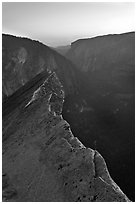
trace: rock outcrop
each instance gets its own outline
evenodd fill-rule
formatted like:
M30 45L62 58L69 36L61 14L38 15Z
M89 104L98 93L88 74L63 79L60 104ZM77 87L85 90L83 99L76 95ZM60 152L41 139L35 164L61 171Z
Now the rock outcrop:
M108 172L105 161L97 151L85 147L72 133L69 125L61 116L64 99L64 91L55 73L51 73L44 81L41 85L34 90L35 85L29 89L26 86L25 98L22 91L20 97L20 104L17 97L14 101L15 104L12 109L8 108L7 109L3 116L3 201L22 202L43 202L50 201L54 202L77 201L89 202L108 201L130 201L111 178ZM11 105L9 100L8 106L8 107Z

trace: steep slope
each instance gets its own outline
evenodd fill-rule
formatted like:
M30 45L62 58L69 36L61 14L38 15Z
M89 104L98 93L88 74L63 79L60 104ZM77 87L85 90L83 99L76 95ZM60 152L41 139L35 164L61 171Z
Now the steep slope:
M60 79L65 89L66 94L70 93L71 92L75 92L77 84L76 79L77 72L71 62L63 57L53 50L51 49L47 46L37 41L35 41L25 38L16 37L11 35L7 35L3 34L2 37L2 69L3 89L3 93L8 96L12 94L19 88L22 86L31 79L38 74L44 71L45 71L49 72L54 70Z
M7 111L3 115L3 201L18 202L59 202L84 201L88 202L109 201L129 201L128 199L110 177L104 160L100 154L97 151L84 147L77 138L72 135L69 125L66 121L64 121L61 115L63 102L64 102L64 92L60 83L55 73L52 73L47 79L46 75L43 83L39 76L38 83L33 84L30 82L20 89L20 95L19 92L9 98L7 104ZM12 98L16 99L14 107L10 110L10 104L13 105ZM36 77L34 81L36 82ZM39 84L41 80L41 85Z

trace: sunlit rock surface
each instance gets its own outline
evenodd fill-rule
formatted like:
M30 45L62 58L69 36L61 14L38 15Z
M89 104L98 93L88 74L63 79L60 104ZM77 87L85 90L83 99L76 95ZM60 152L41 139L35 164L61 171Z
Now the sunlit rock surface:
M62 118L62 108L64 100L64 92L60 83L55 73L52 73L44 82L41 86L34 91L34 89L26 90L26 98L21 94L22 99L20 99L21 103L17 103L18 99L13 101L16 104L13 109L4 113L3 120L3 201L32 202L42 202L51 201L55 202L75 201L79 202L118 201L129 201L128 199L110 177L104 160L100 154L96 151L85 147L81 143L77 138L73 136L68 123Z

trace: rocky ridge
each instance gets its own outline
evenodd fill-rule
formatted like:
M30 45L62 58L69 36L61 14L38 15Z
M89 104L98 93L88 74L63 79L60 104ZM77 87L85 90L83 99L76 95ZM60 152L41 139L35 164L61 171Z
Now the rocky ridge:
M111 178L108 172L105 161L97 151L85 147L71 132L69 124L61 116L64 99L64 93L63 88L55 73L52 73L35 91L32 89L25 94L28 94L26 99L13 109L5 114L3 118L3 201L32 202L43 202L50 201L54 202L75 201L91 202L106 201L130 201Z

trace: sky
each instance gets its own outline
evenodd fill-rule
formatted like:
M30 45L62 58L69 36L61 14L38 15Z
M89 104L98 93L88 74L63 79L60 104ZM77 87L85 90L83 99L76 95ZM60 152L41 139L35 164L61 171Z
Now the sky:
M83 38L90 38L96 36L110 34L123 33L133 31L135 31L135 21L134 12L135 6L133 2L106 2L74 2L37 2L2 2L2 32L18 36L27 37L33 39L38 40L49 46L54 47L71 44L75 40Z

